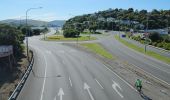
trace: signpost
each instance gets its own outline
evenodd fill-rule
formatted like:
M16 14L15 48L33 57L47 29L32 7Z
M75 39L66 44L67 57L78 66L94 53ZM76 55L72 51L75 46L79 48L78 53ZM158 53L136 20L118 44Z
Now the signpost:
M9 45L11 46L0 46L0 58L3 57L9 56L13 54L13 46Z
M0 58L4 57L8 57L9 59L9 63L10 69L12 69L12 65L11 56L11 54L14 60L13 51L13 46L11 45L6 45L8 46L4 45L2 46L0 46Z

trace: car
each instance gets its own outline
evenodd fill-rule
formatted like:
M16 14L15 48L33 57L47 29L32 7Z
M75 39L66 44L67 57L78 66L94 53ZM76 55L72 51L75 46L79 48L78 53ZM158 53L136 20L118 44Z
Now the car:
M122 34L122 37L126 37L126 35L124 34Z

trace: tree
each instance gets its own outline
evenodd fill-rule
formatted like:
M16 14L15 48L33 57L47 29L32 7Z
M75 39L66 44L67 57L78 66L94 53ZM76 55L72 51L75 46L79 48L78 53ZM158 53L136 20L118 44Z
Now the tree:
M150 38L152 42L156 42L162 39L161 38L161 37L159 33L155 32L149 34L149 40Z
M20 30L19 30L15 27L13 27L9 25L4 24L0 24L0 45L11 45L13 46L14 54L15 57L19 57L19 56L22 52L23 49L21 45L22 44L24 39L24 35L22 34Z
M91 32L95 33L97 29L97 27L96 23L92 23L89 27L90 32Z
M170 15L170 10L157 10L155 9L150 12L146 11L148 10L143 10L137 11L139 10L134 10L133 8L125 9L119 9L115 8L117 9L111 9L103 11L100 11L93 14L88 14L80 16L77 16L68 20L64 25L64 28L62 29L69 27L75 27L70 25L73 25L75 23L82 23L86 21L87 22L95 23L95 22L99 23L97 25L99 29L109 29L111 28L109 24L105 21L101 21L97 20L100 18L104 18L106 19L110 17L114 18L115 20L114 19L115 24L116 24L114 29L117 30L121 28L122 29L130 30L131 26L125 25L123 23L119 24L118 22L123 21L128 21L132 22L134 21L138 22L138 25L143 25L143 28L146 29L147 25L147 18L149 18L148 25L148 29L158 29L167 27L168 24L170 27L170 23L166 20L169 20L167 15ZM93 28L93 24L88 27L88 28L92 29ZM135 28L137 29L141 28L139 27ZM134 26L137 24L133 25Z
M33 29L33 35L40 35L41 31L40 29Z
M76 37L80 35L80 32L78 30L74 29L73 29L67 28L69 29L65 29L63 33L64 37L68 38L71 37Z
M33 36L33 32L31 28L29 27L27 28L24 26L20 28L23 35L28 36ZM28 33L27 34L27 32L28 32Z

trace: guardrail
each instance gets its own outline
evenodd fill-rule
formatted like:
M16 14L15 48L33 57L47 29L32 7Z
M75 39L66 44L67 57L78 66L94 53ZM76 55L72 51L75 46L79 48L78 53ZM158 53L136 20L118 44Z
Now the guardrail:
M9 100L16 100L17 98L17 97L22 89L30 73L31 72L34 61L34 57L32 52L32 57L31 62L28 67L20 82L19 82L17 86L11 95L8 99Z

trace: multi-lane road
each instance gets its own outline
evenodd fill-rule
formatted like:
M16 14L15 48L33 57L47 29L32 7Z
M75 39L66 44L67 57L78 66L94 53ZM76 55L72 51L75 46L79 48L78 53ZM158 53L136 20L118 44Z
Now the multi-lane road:
M128 62L129 63L138 67L142 69L151 75L160 80L168 85L169 84L170 86L170 65L162 62L150 57L140 53L127 47L118 41L114 38L114 35L118 33L116 32L111 32L112 35L106 38L101 40L100 43L110 52L114 55L116 55L118 58Z
M89 54L70 47L65 46L60 43L44 41L39 40L41 36L38 36L29 38L29 45L34 52L34 56L35 62L33 68L33 70L27 80L22 90L17 99L18 100L143 100L137 92L136 92L134 88L108 68L102 63Z

